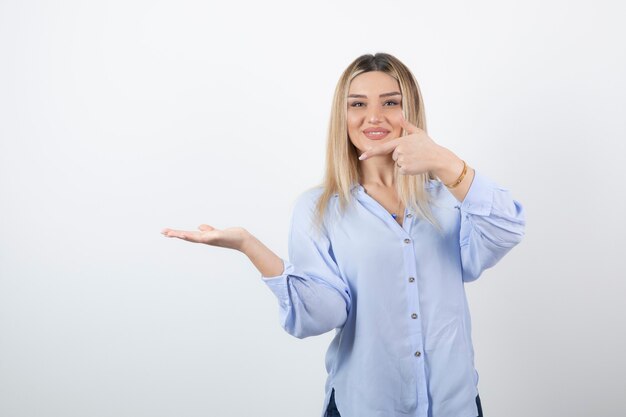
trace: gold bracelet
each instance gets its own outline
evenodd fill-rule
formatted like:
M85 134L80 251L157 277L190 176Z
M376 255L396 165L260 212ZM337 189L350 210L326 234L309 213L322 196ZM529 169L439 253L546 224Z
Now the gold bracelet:
M454 183L450 185L445 184L447 188L451 189L456 187L461 183L465 176L467 172L467 165L465 161L463 160L464 165L462 173L460 175Z

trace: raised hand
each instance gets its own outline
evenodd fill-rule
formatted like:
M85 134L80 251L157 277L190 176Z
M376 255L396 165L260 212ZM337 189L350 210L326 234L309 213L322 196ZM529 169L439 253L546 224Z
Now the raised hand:
M374 156L392 153L392 158L398 166L399 174L410 175L415 175L429 172L438 168L442 148L438 145L429 137L425 131L412 124L402 117L402 126L407 134L391 140L387 142L370 148L359 157L360 161Z
M249 232L245 229L241 227L234 227L221 230L206 224L203 224L198 227L199 231L189 231L177 230L166 228L160 232L167 237L173 237L196 243L203 243L209 245L239 250L241 251L242 245L245 239L249 236Z

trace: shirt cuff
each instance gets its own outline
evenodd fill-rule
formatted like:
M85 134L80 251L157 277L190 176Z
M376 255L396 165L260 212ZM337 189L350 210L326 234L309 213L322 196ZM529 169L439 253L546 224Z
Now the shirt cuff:
M287 278L289 274L293 274L294 270L294 266L287 259L281 258L283 262L284 268L282 273L276 276L268 277L261 276L263 281L275 295L279 301L282 306L287 306L289 303L289 298L288 285Z
M474 177L469 189L460 207L461 211L472 214L484 216L488 216L491 212L493 201L494 190L498 187L495 183L474 169Z

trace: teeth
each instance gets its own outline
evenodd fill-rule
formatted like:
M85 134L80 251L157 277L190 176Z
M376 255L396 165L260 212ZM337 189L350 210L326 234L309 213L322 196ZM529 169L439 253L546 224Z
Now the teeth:
M368 134L378 135L382 135L386 133L387 132L368 132Z

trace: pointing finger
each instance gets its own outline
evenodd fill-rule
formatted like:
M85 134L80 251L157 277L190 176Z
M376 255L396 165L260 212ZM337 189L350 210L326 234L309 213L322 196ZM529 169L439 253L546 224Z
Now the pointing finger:
M372 156L386 154L393 152L397 146L401 143L401 138L396 138L385 143L371 148L366 151L359 156L359 160L364 160Z

